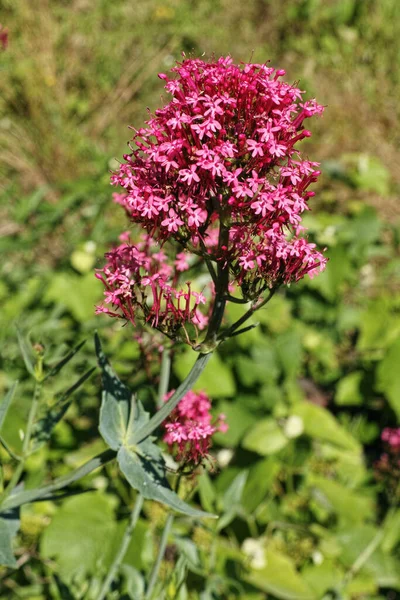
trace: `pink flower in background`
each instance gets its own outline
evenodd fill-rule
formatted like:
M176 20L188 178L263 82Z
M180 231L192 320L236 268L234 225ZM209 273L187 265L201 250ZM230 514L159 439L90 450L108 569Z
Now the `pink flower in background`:
M382 432L381 437L382 441L386 443L390 451L395 453L399 453L399 459L400 457L400 428L385 428Z
M133 151L112 177L112 184L125 188L125 193L115 195L115 200L124 207L133 222L139 224L159 241L176 240L182 247L201 255L205 247L213 263L229 264L230 282L239 285L246 299L256 299L261 290L301 279L307 274L313 276L325 267L326 260L313 244L307 242L301 225L301 214L308 209L308 199L314 195L307 189L319 176L318 163L303 160L297 148L297 143L311 134L303 127L304 121L323 112L323 107L314 100L302 101L303 91L278 79L286 73L263 64L234 65L229 56L209 63L199 59L184 60L173 69L174 78L161 74L172 100L158 111L133 138ZM221 224L228 230L227 242L223 244L214 243Z
M400 478L400 427L398 428L385 428L381 434L381 439L385 446L385 450L374 464L376 478L384 484L384 489L392 502L398 501L400 492L399 482Z
M6 28L0 23L0 43L1 49L5 51L7 49L9 40L8 37L8 29Z
M212 436L218 431L225 432L229 428L225 422L225 416L221 414L214 422L212 421L211 408L211 402L205 392L197 392L189 391L182 399L163 425L166 431L164 436L164 440L172 449L176 449L177 453L176 456L177 460L185 464L190 463L197 465L208 455L212 442ZM166 401L173 394L173 390L165 398Z

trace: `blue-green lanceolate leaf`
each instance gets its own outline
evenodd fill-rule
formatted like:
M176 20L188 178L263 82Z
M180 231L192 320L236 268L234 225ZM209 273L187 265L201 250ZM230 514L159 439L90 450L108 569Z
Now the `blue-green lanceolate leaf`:
M130 427L131 415L133 418L133 412L134 402L130 390L121 382L112 369L102 349L98 335L96 333L95 338L96 353L101 370L103 387L102 402L100 414L100 432L104 440L113 450L117 450L126 440L127 433Z
M17 565L12 548L12 541L19 528L19 510L14 510L12 511L8 511L0 514L0 566L15 568Z
M118 461L121 469L131 486L142 494L144 498L155 500L164 504L179 512L195 518L206 517L215 517L215 515L198 510L185 503L177 494L170 489L168 482L165 476L165 467L162 459L157 461L154 455L147 457L140 454L122 445L118 453ZM153 443L153 449L159 450Z
M6 416L14 395L17 386L17 382L15 382L10 389L0 404L0 432L1 432L3 424L5 420Z
M145 426L149 420L149 415L144 409L140 401L136 400L127 387L119 379L112 369L101 347L100 341L97 334L95 338L96 351L101 372L104 389L100 414L100 432L103 438L112 449L118 451L117 458L121 470L132 487L142 494L144 498L160 502L179 512L196 518L216 516L193 508L187 504L170 488L166 475L165 463L160 450L153 442L153 438L149 436L138 444L134 444L134 433Z

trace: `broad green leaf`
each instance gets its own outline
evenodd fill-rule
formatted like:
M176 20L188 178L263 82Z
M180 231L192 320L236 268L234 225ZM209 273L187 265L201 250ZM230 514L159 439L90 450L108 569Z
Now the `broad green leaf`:
M231 448L237 446L247 430L256 421L257 417L242 403L238 401L223 401L225 400L219 402L217 406L219 415L222 412L226 417L226 422L228 423L229 427L228 431L223 433L218 432L212 437L218 444Z
M330 443L344 448L349 450L360 451L360 446L350 433L346 431L329 411L322 407L307 401L296 403L292 410L292 414L296 415L302 418L304 426L304 433L312 438Z
M212 358L194 386L193 390L204 390L213 398L231 397L235 395L236 389L235 381L232 373L230 369L222 360L216 351L214 352ZM182 382L189 372L198 356L190 348L183 353L177 356L173 365L173 371Z
M372 518L374 513L374 503L373 499L366 496L360 491L354 491L347 488L338 482L311 474L308 479L308 484L315 488L318 492L323 494L324 498L328 503L332 509L338 516L352 524L361 522L369 518Z
M280 470L281 466L279 462L274 458L268 457L258 461L250 469L249 474L243 493L242 503L244 508L251 514L265 498L271 490L273 484Z
M356 345L357 349L363 352L379 349L386 349L398 339L400 334L400 319L393 306L393 297L385 294L377 298L370 301L365 310L361 313L360 320L360 332Z
M302 357L302 346L300 334L297 330L293 329L282 334L277 337L275 344L275 348L281 364L283 372L284 372L287 378L292 378L297 375L301 365Z
M390 172L379 158L377 157L366 154L353 154L347 155L346 159L350 165L353 165L354 167L350 174L352 180L357 187L361 189L373 191L382 196L388 196L390 189Z
M112 559L110 552L110 542L113 538L116 528L113 505L110 497L98 492L88 492L88 493L65 500L54 516L50 524L45 530L41 539L41 554L43 558L56 560L58 570L62 577L69 581L79 573L86 574L94 574L101 568L105 569L109 566Z
M344 246L329 247L329 249L325 254L329 261L329 267L322 273L313 279L306 282L307 287L318 290L319 293L330 302L334 302L344 290L347 282L353 276L353 268L347 250Z
M165 476L165 467L161 459L161 454L158 448L153 444L153 455L148 457L138 454L134 451L124 446L119 449L117 457L120 468L123 473L132 487L142 494L144 498L157 501L179 512L195 518L208 517L216 518L216 516L193 508L182 500L177 494L170 489L168 482Z
M335 403L339 405L359 405L363 403L363 397L360 390L360 384L364 374L360 371L356 371L342 378L339 382L336 390L335 399Z
M125 442L129 426L134 415L134 401L131 392L128 387L123 384L112 369L102 349L99 337L95 333L95 344L97 357L102 375L103 388L99 430L104 440L112 449L117 450Z
M317 600L317 597L306 582L296 570L294 565L290 558L274 549L268 547L265 552L265 566L259 569L252 569L249 573L244 576L245 581L268 594L271 594L280 600Z
M248 474L248 470L244 470L238 474L225 492L223 496L223 506L225 510L231 509L234 506L240 506L243 492L247 480Z
M133 600L142 600L144 596L145 588L145 581L143 575L135 568L127 564L123 564L120 569L121 574L123 578L121 593L123 597L127 597ZM136 528L135 533L136 535Z
M18 384L18 382L15 382L11 387L2 401L1 400L0 407L0 433L6 417L6 416L14 396L14 394Z
M343 549L338 559L349 569L361 555L365 555L365 561L362 565L360 573L374 578L378 586L392 588L400 591L400 561L393 556L387 554L382 550L381 545L384 538L384 532L370 525L363 525L348 527L337 535L337 539Z
M400 363L400 336L395 343L389 348L385 356L378 366L377 373L377 385L379 390L384 393L400 421L400 371L399 367Z
M91 273L81 276L62 272L53 274L50 285L45 293L45 301L52 302L62 305L75 317L77 321L83 323L94 316L94 307L100 300L102 296L102 285ZM70 293L72 289L74 293Z
M388 553L392 552L395 547L400 543L400 509L392 509L386 514L385 520L383 524L384 536L382 543L382 550Z
M13 553L12 542L19 528L19 510L7 511L9 512L0 513L0 566L3 566L16 569L17 563Z
M288 444L288 440L277 423L274 418L265 418L256 423L256 425L249 430L242 441L243 448L257 453L261 455L267 455L276 453Z
M224 494L222 500L223 514L220 518L217 525L217 530L221 531L231 523L241 509L241 501L244 488L248 475L248 471L243 471L242 469L234 479Z
M209 475L205 469L201 474L198 479L198 491L202 507L206 509L207 512L212 512L214 509L214 505L216 498L216 492L211 481Z
M323 562L318 565L307 565L302 571L302 576L310 587L315 593L317 598L323 598L326 592L335 588L340 581L342 581L345 575L345 571L340 569L334 560L323 558Z

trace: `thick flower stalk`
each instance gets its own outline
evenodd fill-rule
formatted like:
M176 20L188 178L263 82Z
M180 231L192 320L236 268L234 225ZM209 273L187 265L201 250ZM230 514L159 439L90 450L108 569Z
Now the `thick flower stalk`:
M163 439L175 454L178 461L185 465L198 465L208 455L212 442L212 437L217 431L226 432L228 427L225 421L225 415L221 414L213 423L211 412L211 402L206 393L189 391L182 399L178 405L163 424L166 431ZM166 396L166 401L172 395L173 391Z

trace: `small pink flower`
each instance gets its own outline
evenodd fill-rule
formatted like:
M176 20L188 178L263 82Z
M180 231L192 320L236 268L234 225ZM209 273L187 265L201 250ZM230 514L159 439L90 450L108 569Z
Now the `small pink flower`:
M207 395L203 392L197 392L189 391L182 399L176 408L170 415L164 425L166 432L164 436L164 440L176 453L177 460L186 464L191 463L195 465L199 464L208 454L212 443L212 437L217 431L226 432L228 427L225 421L225 415L219 415L217 419L213 422L211 412L210 414L211 403ZM173 394L173 390L165 398L166 401Z

